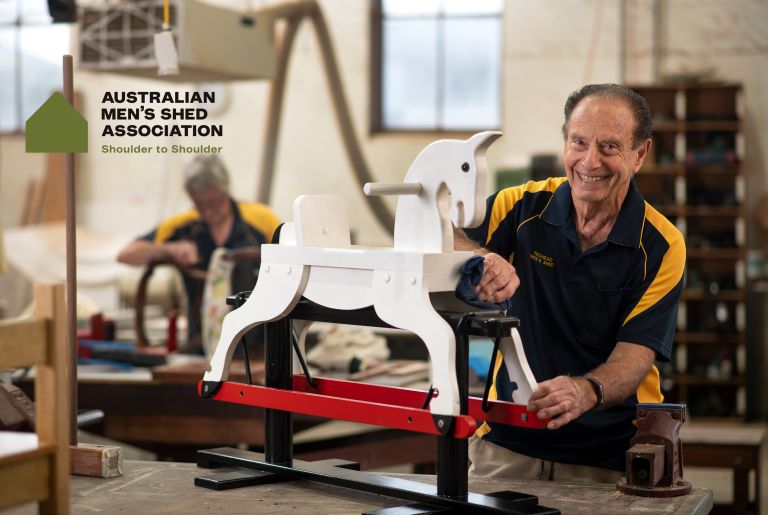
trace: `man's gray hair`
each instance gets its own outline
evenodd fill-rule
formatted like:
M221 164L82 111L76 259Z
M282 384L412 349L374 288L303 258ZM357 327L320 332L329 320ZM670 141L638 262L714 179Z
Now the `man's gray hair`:
M607 83L605 84L592 84L586 85L570 94L566 101L564 109L564 116L565 120L562 128L563 138L567 137L568 126L572 112L582 99L589 97L613 98L623 101L632 112L635 122L632 147L636 148L644 141L652 137L652 111L646 99L636 92L628 87L620 84Z
M186 191L190 194L207 187L214 187L228 192L229 184L229 178L228 171L219 157L215 155L198 155L184 168L184 186Z

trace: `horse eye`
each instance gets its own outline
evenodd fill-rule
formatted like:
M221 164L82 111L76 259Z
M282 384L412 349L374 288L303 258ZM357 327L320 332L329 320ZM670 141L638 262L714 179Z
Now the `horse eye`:
M465 162L461 164L461 170L464 172L468 172L470 168L470 167L469 163Z

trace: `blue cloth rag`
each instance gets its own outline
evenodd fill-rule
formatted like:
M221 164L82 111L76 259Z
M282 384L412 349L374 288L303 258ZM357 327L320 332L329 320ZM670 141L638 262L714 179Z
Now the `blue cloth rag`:
M461 277L457 285L455 292L456 296L461 300L471 305L485 309L499 309L505 311L511 307L511 299L500 303L494 303L480 300L475 292L475 288L480 281L484 271L484 258L481 256L474 256L465 262L460 268Z

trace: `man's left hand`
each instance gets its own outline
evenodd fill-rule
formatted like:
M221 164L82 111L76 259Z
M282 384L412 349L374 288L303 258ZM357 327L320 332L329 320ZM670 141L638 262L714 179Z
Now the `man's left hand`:
M553 379L539 383L537 390L532 393L527 407L528 411L537 413L538 418L542 420L552 416L552 421L547 425L547 429L557 429L577 418L582 414L591 409L597 402L597 397L588 382L583 378L575 378L568 376L558 376Z
M503 302L512 297L520 284L520 280L514 267L509 262L499 255L494 253L484 253L484 269L483 274L475 290L480 300L495 303Z

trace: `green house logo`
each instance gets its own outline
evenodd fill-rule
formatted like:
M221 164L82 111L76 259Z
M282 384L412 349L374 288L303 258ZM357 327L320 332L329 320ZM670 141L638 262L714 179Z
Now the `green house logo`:
M88 151L88 139L87 122L66 100L61 93L54 93L26 122L26 153L83 153Z

